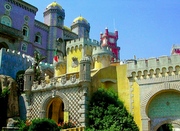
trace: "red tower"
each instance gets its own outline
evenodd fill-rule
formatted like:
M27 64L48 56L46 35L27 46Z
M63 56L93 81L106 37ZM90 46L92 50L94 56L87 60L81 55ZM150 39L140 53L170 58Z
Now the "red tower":
M111 48L113 55L112 61L116 61L120 59L119 57L119 53L120 47L117 46L118 35L118 31L116 31L113 33L108 31L107 27L105 30L105 31L104 35L102 32L100 35L101 46L103 47L107 46Z

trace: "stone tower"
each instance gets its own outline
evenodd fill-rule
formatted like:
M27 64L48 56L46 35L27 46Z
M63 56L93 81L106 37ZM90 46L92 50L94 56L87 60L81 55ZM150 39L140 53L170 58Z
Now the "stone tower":
M24 91L26 92L30 92L31 90L32 84L33 86L34 76L34 72L32 68L28 68L25 72L24 77Z
M84 57L80 62L80 83L82 81L83 82L87 82L85 81L90 82L91 80L91 75L90 77L91 71L91 65L90 67L91 63L91 62L88 57Z
M44 23L48 25L49 27L48 45L47 48L48 46L48 62L51 63L52 63L53 59L52 60L53 56L53 51L57 50L55 49L61 50L59 49L63 49L66 47L60 47L65 45L60 43L65 43L60 41L59 40L60 37L63 41L63 29L64 25L65 13L64 9L56 2L53 2L47 6L45 11L44 14Z
M24 84L25 98L27 103L27 107L26 118L28 118L29 120L30 116L31 102L31 92L34 80L34 70L31 68L30 68L26 70L24 76Z
M80 107L79 111L80 115L79 122L80 122L82 126L87 126L88 120L88 109L87 111L88 105L89 94L91 79L91 62L89 58L87 57L83 57L81 61L80 62L80 68L79 77L79 81L81 85L80 94L81 100L79 101Z
M71 26L71 28L72 32L76 33L80 39L81 38L84 37L85 38L89 38L90 26L90 25L86 19L81 16L80 16L76 18L75 18Z
M118 35L118 31L116 31L113 33L108 31L107 27L105 30L105 31L104 35L102 32L100 35L101 46L103 47L107 47L107 46L111 48L113 54L112 61L115 61L120 59L119 53L120 47L117 46Z

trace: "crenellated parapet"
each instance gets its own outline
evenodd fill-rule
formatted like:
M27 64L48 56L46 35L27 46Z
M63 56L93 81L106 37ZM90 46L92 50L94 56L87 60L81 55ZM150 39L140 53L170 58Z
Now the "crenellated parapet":
M92 49L100 44L99 43L98 41L86 38L80 38L78 39L72 40L67 42L66 48L67 54L69 51L73 51L77 49L82 49L82 47L91 48Z
M111 48L107 47L103 47L100 46L96 47L93 49L93 54L92 52L93 59L97 59L99 57L108 57L112 56L112 53Z
M2 74L12 76L10 77L14 78L16 77L16 73L21 70L25 70L30 66L32 65L32 61L31 61L30 57L29 57L26 55L21 53L14 50L6 49L2 48L0 51L0 73Z
M180 56L178 55L172 55L170 56L162 56L158 58L151 58L147 59L133 60L127 61L128 71L127 75L129 76L127 77L131 77L135 79L142 80L140 79L156 78L168 76L171 76L180 74Z
M111 48L107 47L99 47L101 46L94 48L93 50L92 57L94 64L94 69L99 69L110 66L110 64L112 56Z

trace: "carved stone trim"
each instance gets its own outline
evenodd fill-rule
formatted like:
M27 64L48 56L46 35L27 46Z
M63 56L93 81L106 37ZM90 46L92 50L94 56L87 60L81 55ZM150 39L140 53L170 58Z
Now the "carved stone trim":
M154 86L146 95L143 99L141 103L141 114L142 118L148 118L146 111L146 109L148 105L148 103L153 96L154 96L159 92L166 90L175 90L180 92L180 84L179 82L175 82L171 83L167 81L165 82L164 82L158 85L159 86Z
M40 116L41 118L45 118L46 116L46 114L47 106L52 99L53 99L51 94L49 95L47 95L42 101L41 108L40 106L40 111L44 111L42 112L44 113L40 112ZM65 95L62 93L58 91L56 91L56 93L55 97L57 97L58 99L58 97L63 101L64 105L64 109L65 111L69 111L69 102Z

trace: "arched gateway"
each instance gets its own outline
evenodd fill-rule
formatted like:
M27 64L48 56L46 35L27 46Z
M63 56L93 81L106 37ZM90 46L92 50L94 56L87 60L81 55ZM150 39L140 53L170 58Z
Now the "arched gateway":
M56 95L57 96L51 96L53 95L46 96L42 102L40 114L41 119L42 118L48 118L53 119L56 123L60 123L64 121L68 121L68 99L67 101L66 96L61 93L58 92Z
M154 89L148 92L141 106L146 108L142 108L142 114L143 118L148 118L146 119L145 119L148 125L147 127L150 128L146 130L157 131L158 129L158 128L165 124L180 125L180 103L179 105L180 97L180 88L179 83L175 82L169 83L171 82L167 82L160 84L152 88Z

